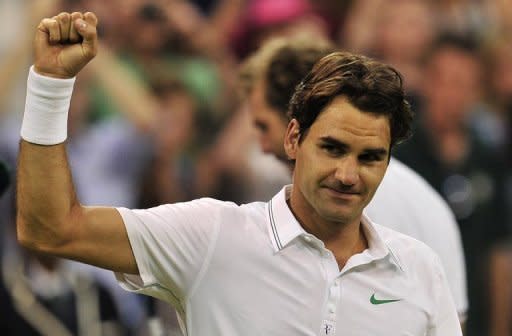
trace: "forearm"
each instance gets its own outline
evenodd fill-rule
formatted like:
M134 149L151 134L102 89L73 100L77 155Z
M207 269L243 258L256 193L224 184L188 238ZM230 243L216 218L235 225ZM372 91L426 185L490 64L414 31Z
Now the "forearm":
M18 239L24 246L44 252L49 252L56 247L65 245L68 239L73 236L72 218L80 207L74 191L71 175L66 158L66 153L64 144L49 146L35 145L22 140L20 147L18 166L17 189L17 221Z

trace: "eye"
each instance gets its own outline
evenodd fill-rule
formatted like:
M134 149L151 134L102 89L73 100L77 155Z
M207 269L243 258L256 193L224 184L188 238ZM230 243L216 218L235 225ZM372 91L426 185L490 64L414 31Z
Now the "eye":
M256 120L255 122L254 120L254 125L260 132L264 133L268 132L269 127L268 126L266 123L258 120Z
M338 146L337 146L330 144L322 144L321 147L321 149L331 155L340 155L344 153L344 150Z
M383 159L381 154L373 153L366 153L361 155L360 154L359 158L361 161L370 163L371 162L375 162L380 161Z

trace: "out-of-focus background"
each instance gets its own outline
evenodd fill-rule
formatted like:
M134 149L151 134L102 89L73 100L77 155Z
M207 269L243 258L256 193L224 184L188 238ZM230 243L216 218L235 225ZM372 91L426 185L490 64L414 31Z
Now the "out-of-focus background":
M510 247L512 196L512 132L512 0L141 0L0 0L0 158L13 182L27 74L31 61L31 42L39 20L63 11L94 11L99 18L100 52L77 79L69 121L68 153L78 194L83 204L102 204L138 208L208 196L239 203L267 199L290 180L288 170L273 158L261 152L251 121L236 92L238 65L269 37L306 33L331 39L339 48L372 56L395 66L402 73L415 114L415 136L393 154L424 177L449 203L459 224L466 260L470 306L465 334L472 336L512 336L512 254ZM150 299L123 292L117 286L112 273L79 264L32 255L19 249L14 239L14 190L12 186L0 199L0 335L69 335L119 335L179 335L172 309Z

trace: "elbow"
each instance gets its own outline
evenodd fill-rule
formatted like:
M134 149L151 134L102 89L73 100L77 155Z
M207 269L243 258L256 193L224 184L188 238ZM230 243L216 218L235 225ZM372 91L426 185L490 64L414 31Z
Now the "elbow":
M33 219L29 221L18 214L16 221L16 226L17 240L20 246L38 253L41 253L53 255L58 255L59 248L65 245L66 240L56 232L52 230L44 229L49 227L42 224Z
M17 241L19 245L25 248L33 251L40 252L43 248L40 240L36 238L34 231L29 229L28 221L18 214L16 220L16 231Z

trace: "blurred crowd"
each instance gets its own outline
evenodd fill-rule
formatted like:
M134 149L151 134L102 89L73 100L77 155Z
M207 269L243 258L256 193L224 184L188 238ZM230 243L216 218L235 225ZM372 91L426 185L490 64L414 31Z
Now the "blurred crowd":
M287 168L259 148L255 129L239 95L238 67L248 55L272 37L302 34L312 39L329 38L342 49L365 54L392 64L402 73L415 114L415 136L396 150L393 155L423 176L448 202L459 224L466 262L469 302L465 336L512 336L512 256L510 240L512 229L512 128L512 0L121 0L0 0L0 160L5 161L13 180L24 100L27 70L31 63L31 41L39 20L63 11L93 11L99 16L100 53L76 80L69 121L68 154L81 203L143 208L207 196L239 203L268 199L290 180ZM135 335L178 335L178 327L169 306L119 290L112 273L74 263L53 260L21 251L14 241L14 187L0 198L0 267L0 335L32 335L27 330L37 330L33 335ZM14 329L17 318L28 325ZM7 311L9 301L18 317Z

